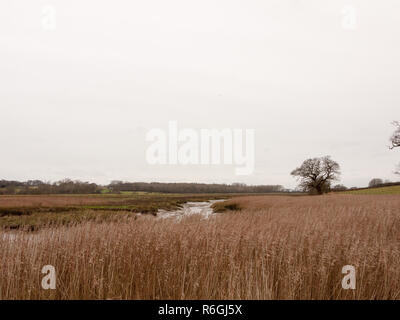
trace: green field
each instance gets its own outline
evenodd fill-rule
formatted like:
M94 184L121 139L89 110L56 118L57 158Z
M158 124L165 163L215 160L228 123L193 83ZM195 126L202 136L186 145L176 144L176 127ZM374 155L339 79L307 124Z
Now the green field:
M357 190L352 190L344 192L342 193L349 194L357 194L376 195L390 195L399 194L400 196L400 186L387 186L389 187L372 188Z

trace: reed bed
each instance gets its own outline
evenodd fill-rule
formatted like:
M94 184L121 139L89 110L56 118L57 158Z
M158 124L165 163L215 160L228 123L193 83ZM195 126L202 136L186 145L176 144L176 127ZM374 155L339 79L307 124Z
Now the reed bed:
M196 215L181 219L159 219L151 216L125 217L117 221L101 222L89 221L74 225L43 228L36 232L0 231L0 299L398 299L400 295L400 196L344 195L327 195L310 197L264 196L241 197L228 200L243 209L236 211L226 211L205 219ZM44 265L54 265L57 275L56 290L44 290L41 286L41 270ZM356 290L343 290L341 284L343 276L341 272L343 265L353 265L356 269Z

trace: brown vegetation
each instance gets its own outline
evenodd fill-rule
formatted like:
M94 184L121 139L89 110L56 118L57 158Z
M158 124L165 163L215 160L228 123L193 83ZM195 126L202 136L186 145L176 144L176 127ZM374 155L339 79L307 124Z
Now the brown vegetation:
M170 194L148 193L130 193L123 194L87 195L36 195L34 196L28 195L0 196L0 228L7 229L14 229L35 230L47 225L62 225L92 220L101 221L116 221L119 217L134 216L138 213L147 213L155 215L159 209L171 210L179 208L180 205L188 201L202 201L214 199L222 199L227 198L227 194Z
M314 197L256 196L234 198L228 202L244 209L237 211L227 211L206 219L196 216L187 217L178 222L174 219L158 219L151 216L143 216L135 220L130 218L108 223L87 222L74 226L42 229L33 233L13 232L0 231L0 299L254 299L398 299L400 294L400 196L375 196L335 195ZM57 290L43 290L40 286L42 265L52 264L57 270ZM349 264L355 266L357 274L357 286L355 290L342 290L342 267Z

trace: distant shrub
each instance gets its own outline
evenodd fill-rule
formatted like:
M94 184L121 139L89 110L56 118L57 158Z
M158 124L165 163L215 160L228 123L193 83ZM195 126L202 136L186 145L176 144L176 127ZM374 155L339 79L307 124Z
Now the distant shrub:
M332 191L345 191L349 189L345 186L340 184L335 185L332 189Z
M375 179L372 179L369 183L368 187L373 188L373 187L377 187L383 185L383 183L384 183L382 179L378 178L373 178Z

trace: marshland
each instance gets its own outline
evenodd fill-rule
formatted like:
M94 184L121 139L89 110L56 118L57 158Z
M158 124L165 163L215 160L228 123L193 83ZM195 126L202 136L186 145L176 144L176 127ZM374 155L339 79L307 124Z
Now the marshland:
M400 199L398 195L362 195L331 193L322 196L264 195L224 195L225 201L213 203L214 213L206 219L200 214L183 215L181 219L157 219L158 209L176 211L184 202L221 199L222 195L184 195L134 193L127 195L100 195L0 196L0 206L2 210L0 238L0 299L398 299L400 292L400 217ZM57 278L57 290L43 290L41 286L41 268L45 265L55 266ZM341 284L343 276L341 270L344 265L353 265L357 272L357 290L343 290ZM6 214L4 208L20 210L18 215ZM148 214L137 214L147 210Z

